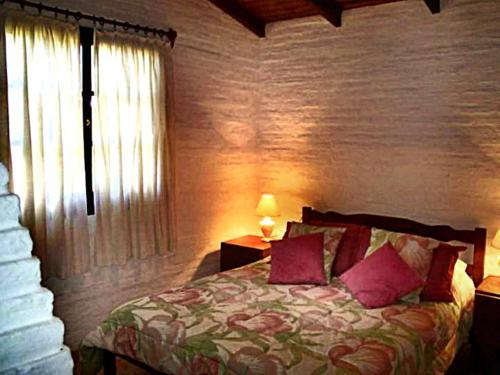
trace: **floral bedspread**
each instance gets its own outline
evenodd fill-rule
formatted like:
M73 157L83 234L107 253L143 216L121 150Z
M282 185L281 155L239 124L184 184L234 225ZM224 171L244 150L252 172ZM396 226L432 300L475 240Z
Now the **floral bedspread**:
M131 301L114 310L104 322L84 339L81 350L82 362L86 373L96 373L102 365L102 348L139 360L158 370L171 374L388 374L435 374L444 373L453 359L456 349L466 337L470 328L474 288L471 281L464 272L455 272L454 283L455 303L401 303L383 308L366 310L352 296L340 280L335 277L329 286L295 285L268 285L267 281L270 265L266 260L245 267L217 274L192 282L184 287L170 289L160 293Z

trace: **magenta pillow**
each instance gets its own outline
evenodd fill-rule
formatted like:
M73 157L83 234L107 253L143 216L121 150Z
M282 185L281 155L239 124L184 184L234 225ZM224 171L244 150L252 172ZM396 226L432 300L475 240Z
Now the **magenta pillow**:
M327 283L324 267L323 242L324 238L323 233L312 234L283 239L280 241L271 241L271 270L268 282L272 284L309 284L326 285Z
M465 246L454 246L444 243L440 243L438 247L434 249L429 273L423 290L420 296L422 300L426 301L447 302L453 302L453 296L451 290L454 268L459 255L458 252L467 250Z
M392 245L388 241L376 251L355 265L339 277L346 285L355 297L360 301L362 305L368 308L375 308L389 305L411 292L424 285L424 282L418 274L400 257Z

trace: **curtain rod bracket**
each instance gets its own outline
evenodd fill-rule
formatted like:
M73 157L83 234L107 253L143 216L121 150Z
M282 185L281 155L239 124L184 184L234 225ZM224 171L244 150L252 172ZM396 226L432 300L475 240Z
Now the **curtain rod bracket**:
M166 34L170 42L171 48L173 48L178 34L177 33L176 31L170 28L167 32Z

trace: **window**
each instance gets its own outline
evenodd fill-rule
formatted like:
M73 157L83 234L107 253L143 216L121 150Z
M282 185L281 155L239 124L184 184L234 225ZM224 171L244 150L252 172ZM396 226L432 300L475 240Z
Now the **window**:
M5 36L7 69L10 148L12 164L12 183L14 192L20 196L23 224L29 226L35 245L35 254L42 259L43 275L64 277L70 274L85 272L89 266L89 240L87 224L82 132L81 91L78 30L74 25L26 16L12 16L5 19Z
M171 228L169 217L168 141L166 127L166 90L164 59L166 47L162 42L125 34L100 32L60 22L31 17L23 17L5 21L8 81L10 145L13 162L13 187L23 203L23 218L34 236L38 255L47 266L46 275L63 277L84 272L92 265L122 264L131 258L141 258L168 252ZM95 233L88 230L87 213L96 215ZM91 257L89 251L89 237L94 243L95 256Z
M166 127L166 90L164 56L166 46L155 40L121 34L95 31L95 56L94 60L95 98L93 109L93 164L96 213L96 244L101 248L96 253L97 263L102 264L122 263L129 257L142 258L168 250L169 215L168 192L168 141Z

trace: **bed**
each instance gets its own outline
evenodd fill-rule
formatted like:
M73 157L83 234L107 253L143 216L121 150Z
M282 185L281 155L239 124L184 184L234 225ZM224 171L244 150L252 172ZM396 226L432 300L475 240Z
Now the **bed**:
M130 301L114 310L101 324L84 339L80 352L84 371L95 374L104 364L105 374L115 373L115 359L117 355L149 369L152 373L187 374L441 374L446 372L459 349L467 340L472 321L474 285L482 281L486 235L485 229L455 230L448 226L430 226L405 219L363 214L345 215L334 212L323 213L304 206L302 220L304 224L322 224L334 222L353 223L433 238L442 241L459 241L474 245L473 264L456 263L452 287L454 303L423 302L416 304L401 302L381 308L365 309L352 295L340 279L334 277L330 285L272 285L267 283L270 269L269 258L244 267L220 273L194 281L184 286Z

